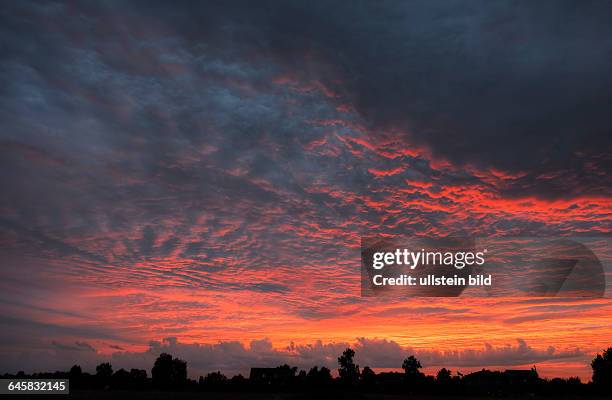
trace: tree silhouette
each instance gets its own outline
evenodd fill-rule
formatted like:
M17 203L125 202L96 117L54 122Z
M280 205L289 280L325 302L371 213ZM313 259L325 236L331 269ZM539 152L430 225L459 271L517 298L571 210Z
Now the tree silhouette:
M101 379L103 380L107 380L111 377L113 373L113 369L110 363L107 362L99 364L96 368L96 376Z
M409 377L414 377L422 375L423 374L419 371L422 367L420 361L413 356L411 355L403 361L402 368L404 371L406 376Z
M107 362L99 364L96 368L96 376L99 384L103 386L105 386L109 385L111 378L113 374L113 369L110 363Z
M247 382L247 380L243 375L239 374L234 376L229 380L229 382L232 387L233 388L237 389L241 389L246 386Z
M436 376L436 382L443 385L451 383L452 379L451 375L451 371L446 369L447 368L443 368L438 371L438 372Z
M331 370L324 366L320 368L319 373L319 382L326 384L330 383L332 381Z
M213 388L219 388L227 384L228 380L226 376L219 371L215 372L208 373L205 377L200 377L200 384Z
M316 365L310 369L306 375L306 380L309 385L317 387L318 386L325 386L331 383L333 379L331 375L331 371L326 367L322 367L319 369Z
M355 364L353 359L355 354L354 350L347 348L338 359L339 369L338 369L340 378L344 383L349 384L354 384L358 382L360 374L359 371L359 366Z
M130 374L129 372L122 368L121 368L113 374L112 379L112 386L114 387L121 388L125 388L129 387L130 383L131 383Z
M368 366L367 366L363 368L361 375L361 381L364 385L369 387L374 385L376 382L376 375L374 371Z
M271 381L273 385L288 387L294 382L294 379L297 372L297 367L292 367L287 364L283 364L275 368L275 372L272 377Z
M307 375L306 371L302 370L301 369L298 373L297 377L299 382L304 382L307 376Z
M179 387L185 384L187 380L187 363L184 361L177 358L173 358L169 353L162 353L156 360L151 371L154 385L162 388Z
M147 374L146 370L132 368L129 373L131 381L136 385L142 385L146 383L147 379Z
M80 366L78 365L73 365L69 371L70 379L78 379L80 378L82 374L82 370Z
M603 352L603 355L597 354L595 358L592 360L591 365L593 371L592 380L594 384L604 387L608 389L612 389L612 346Z

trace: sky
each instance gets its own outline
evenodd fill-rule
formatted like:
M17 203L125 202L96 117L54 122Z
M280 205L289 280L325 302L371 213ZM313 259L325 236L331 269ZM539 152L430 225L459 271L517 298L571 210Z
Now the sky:
M162 350L187 360L191 376L218 370L228 373L247 372L251 366L336 366L336 358L347 345L356 349L356 362L379 370L399 368L404 357L415 353L430 374L443 366L462 371L538 366L541 375L590 377L590 359L612 344L612 300L552 298L363 298L360 294L360 241L362 236L405 237L485 236L610 236L612 224L612 113L612 25L612 3L593 1L266 2L15 2L1 1L0 12L0 372L66 369L78 362L88 371L107 359L116 367L149 367Z

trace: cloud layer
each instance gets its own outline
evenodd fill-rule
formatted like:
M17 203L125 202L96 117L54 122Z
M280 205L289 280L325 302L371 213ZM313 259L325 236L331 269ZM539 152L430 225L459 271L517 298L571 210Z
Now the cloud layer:
M534 349L521 339L517 339L516 345L509 344L498 347L485 343L483 348L472 348L443 351L403 347L393 340L359 338L353 342L324 343L320 341L310 344L297 345L293 343L283 348L275 348L269 339L252 340L248 345L237 341L212 343L214 344L182 343L172 336L159 342L151 342L146 350L138 352L122 351L118 349L111 354L100 354L87 342L61 343L53 343L54 348L46 353L38 354L39 361L29 360L36 363L38 368L48 369L67 369L72 361L77 358L86 369L93 370L97 363L109 361L117 368L140 368L149 370L157 356L164 352L172 354L188 361L190 375L194 377L220 369L227 374L248 374L251 367L272 367L284 364L294 365L307 370L313 366L325 366L334 371L337 369L337 358L348 346L356 350L356 362L360 365L382 370L399 370L404 359L411 355L415 355L429 371L445 367L457 368L466 371L487 367L513 367L545 362L562 363L568 360L585 360L590 356L577 348L560 351L551 346L544 350ZM16 360L3 360L4 367L10 370L17 364Z
M0 312L3 356L34 362L49 350L88 353L87 343L105 354L118 347L145 354L148 341L177 336L180 344L229 342L251 355L244 343L268 338L277 346L351 342L356 337L383 337L407 347L458 351L457 362L482 334L498 350L519 336L543 348L515 347L535 360L551 346L566 349L571 342L597 352L611 332L609 301L549 301L532 310L520 300L501 302L442 301L434 307L425 301L383 303L359 298L359 238L364 234L443 236L467 234L480 236L609 234L611 226L610 137L610 5L604 2L576 7L573 2L493 4L481 2L445 3L365 2L277 3L201 3L178 9L165 2L9 4L0 11ZM560 333L560 321L572 327Z

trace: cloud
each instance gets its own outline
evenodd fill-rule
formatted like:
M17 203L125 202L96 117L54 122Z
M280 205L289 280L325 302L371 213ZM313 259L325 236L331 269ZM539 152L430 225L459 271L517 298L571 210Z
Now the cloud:
M385 369L399 369L404 358L413 355L420 359L424 366L430 368L443 366L457 368L509 367L570 359L583 359L589 355L577 348L559 351L553 347L542 349L534 349L521 339L517 339L516 345L494 346L486 344L481 348L471 348L449 351L438 351L431 349L418 349L402 346L393 340L358 338L354 343L334 342L324 343L320 341L303 345L291 345L284 348L275 348L269 339L251 341L248 345L238 342L220 342L212 344L183 343L174 338L167 338L159 342L151 342L147 350L142 352L124 351L117 351L108 356L99 353L88 358L84 357L78 360L91 368L94 363L109 360L115 368L128 368L135 367L149 369L157 356L164 351L187 361L191 377L219 369L227 374L247 373L251 367L272 367L284 364L295 365L302 369L307 369L315 365L328 367L333 370L337 369L337 358L348 346L356 350L356 362L362 366ZM67 355L77 352L95 352L92 346L86 343L63 344L51 342L58 360L65 360ZM60 368L58 362L50 363L47 368Z
M82 352L80 351L96 352L95 348L86 342L81 342L77 341L72 344L68 343L68 344L59 343L52 340L52 345L56 348L60 350L67 351L71 351Z
M523 339L517 339L517 346L510 345L495 347L486 343L483 349L463 349L455 351L443 352L433 352L423 355L424 363L429 358L437 365L449 365L471 367L477 367L481 365L496 366L506 366L532 364L540 362L567 359L583 358L587 355L581 349L577 348L562 351L558 351L555 347L550 346L542 350L535 349L530 346Z

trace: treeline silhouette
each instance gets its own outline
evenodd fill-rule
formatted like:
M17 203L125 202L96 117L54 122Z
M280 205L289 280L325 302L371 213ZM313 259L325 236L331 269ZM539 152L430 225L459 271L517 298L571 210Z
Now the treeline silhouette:
M440 369L435 376L423 374L421 362L413 356L406 358L401 365L403 372L386 372L376 373L366 365L362 370L354 361L355 352L348 347L338 358L338 376L334 377L328 368L315 366L306 371L285 364L274 368L252 368L248 378L239 374L229 378L218 371L200 377L197 381L188 378L187 363L164 352L155 361L149 378L146 369L114 370L109 362L97 365L95 374L84 373L79 365L74 365L68 372L38 373L27 375L22 371L15 375L6 374L0 377L6 379L34 378L43 379L70 379L70 389L111 390L134 390L225 391L337 391L358 390L364 392L389 393L464 395L501 395L521 393L550 395L565 394L612 394L612 347L595 356L591 363L593 372L592 381L587 384L582 383L578 377L545 379L539 377L536 369L495 371L485 369L464 375L459 372L454 374L446 368Z

